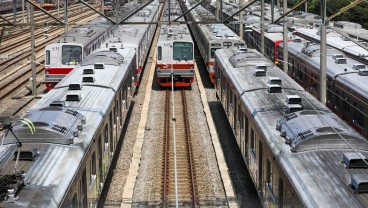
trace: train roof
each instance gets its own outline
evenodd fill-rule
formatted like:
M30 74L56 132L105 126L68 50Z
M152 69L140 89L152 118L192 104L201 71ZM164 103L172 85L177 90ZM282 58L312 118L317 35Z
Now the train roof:
M345 142L347 142L364 156L368 156L368 142L334 114L305 91L289 77L253 49L246 52L240 52L236 49L222 49L216 51L217 64L226 69L222 72L231 80L231 84L240 96L241 101L246 107L266 140L266 145L270 147L278 162L291 182L297 193L306 207L363 207L368 204L367 193L355 194L350 186L352 176L362 177L354 174L368 174L368 169L347 169L341 162L344 156L352 153L353 151ZM296 96L302 99L299 105L304 110L288 113L292 106L286 104L285 99ZM281 81L281 93L269 93L272 86L269 80L273 77L278 77ZM266 76L255 76L257 65L267 66ZM284 137L281 137L279 129Z
M113 33L111 37L104 43L102 45L104 48L106 44L111 45L123 45L123 47L127 47L138 48L141 43L143 38L147 31L147 28L151 25L147 24L140 24L138 25L130 24L128 25L119 25ZM148 22L152 21L157 18L159 9L162 5L159 4L158 1L154 1L139 11L127 20L129 22Z
M199 27L202 31L202 33L207 37L205 38L211 42L215 42L220 41L222 42L226 40L227 41L235 42L244 43L244 41L240 39L240 37L225 25L223 24L200 24ZM217 19L210 12L203 7L202 6L198 6L190 12L194 19L203 21L211 19ZM187 8L192 8L190 7L194 6L194 2L186 2L185 4Z
M115 98L115 93L126 76L135 53L135 49L119 49L120 54L100 49L86 58L84 62L67 75L54 89L47 94L21 118L31 120L36 128L32 135L29 127L21 122L14 123L14 131L22 143L22 151L34 151L37 156L34 161L20 161L19 169L25 171L25 185L18 194L18 200L13 203L1 202L0 206L13 207L58 207L63 200L64 195L67 191L84 157L85 153L93 141L94 136L102 122L103 118L107 115L110 104ZM0 162L2 169L1 175L4 177L13 173L15 161L13 159L13 155L16 150L15 141L13 135L7 135L0 150ZM87 77L94 77L94 82L83 82L85 69L94 69L94 74ZM100 69L102 65L97 63L104 63L104 68ZM49 104L60 104L54 107Z
M357 56L362 55L366 56L367 61L368 59L368 51L365 49L359 46L355 43L343 37L339 34L330 29L327 32L327 44L333 47L347 52L353 55ZM297 32L309 37L316 39L316 40L320 40L320 30L317 28L296 28Z
M359 73L359 69L354 66L358 64L368 70L368 66L353 59L343 55L339 50L334 49L330 47L327 47L326 55L327 75L331 78L347 88L351 88L354 92L365 99L368 99L368 76L361 76ZM302 41L300 42L289 42L288 45L289 53L293 54L294 56L299 58L311 65L319 71L320 65L320 44L313 44L310 42ZM347 62L336 63L335 55L340 54ZM279 44L282 48L283 43Z
M88 44L99 36L113 26L111 22L107 22L105 18L101 17L100 17L89 22L97 25L92 25L88 26L78 27L70 29L66 34L66 35L58 39L58 41L53 44L64 43L76 43L81 45L84 46Z

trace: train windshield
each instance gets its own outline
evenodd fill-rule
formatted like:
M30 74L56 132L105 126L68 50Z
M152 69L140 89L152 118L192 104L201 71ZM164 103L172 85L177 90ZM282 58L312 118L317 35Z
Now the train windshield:
M211 48L211 58L215 58L215 51L220 48Z
M174 42L173 45L173 56L174 60L179 60L177 61L184 60L192 60L193 58L193 43L187 42Z
M82 56L82 48L81 46L65 45L63 46L62 47L62 64L65 65L77 65L81 62Z

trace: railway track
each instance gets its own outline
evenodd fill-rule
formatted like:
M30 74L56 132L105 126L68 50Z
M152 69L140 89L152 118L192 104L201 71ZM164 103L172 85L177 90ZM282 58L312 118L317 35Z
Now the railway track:
M164 133L164 146L163 153L164 157L163 172L163 186L162 196L163 206L166 207L176 204L175 171L175 167L177 173L178 201L180 205L187 206L196 207L197 201L194 164L193 161L190 127L189 122L186 98L184 90L174 92L175 105L172 104L170 96L171 92L167 89L166 94ZM176 151L176 166L174 159L174 133L172 130L175 124ZM172 106L174 106L175 114L174 119L172 113Z

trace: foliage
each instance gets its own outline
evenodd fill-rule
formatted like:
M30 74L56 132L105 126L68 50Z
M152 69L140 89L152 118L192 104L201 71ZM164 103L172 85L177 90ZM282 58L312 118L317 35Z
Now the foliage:
M368 29L368 3L363 1L363 2L357 5L332 19L331 21L348 21L357 23L361 24L364 28ZM327 17L328 17L336 13L342 8L354 1L348 0L327 0L326 5L326 13ZM308 2L308 12L314 13L316 14L320 14L320 0L311 0L309 1Z
M348 21L361 24L365 29L368 29L368 2L364 1L357 5L332 19L331 21ZM326 0L326 13L327 17L328 17L338 12L342 8L354 1L355 0ZM308 8L308 12L320 15L320 0L308 0L307 6ZM288 6L290 8L302 0L287 0ZM306 11L303 4L298 10ZM271 3L271 0L265 0L266 3ZM280 5L282 8L282 0L280 0ZM276 0L274 0L276 6Z

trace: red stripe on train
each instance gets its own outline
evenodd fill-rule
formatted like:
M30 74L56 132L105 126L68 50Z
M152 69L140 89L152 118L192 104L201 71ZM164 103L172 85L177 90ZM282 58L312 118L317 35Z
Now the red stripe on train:
M190 63L192 64L174 64L172 65L174 70L177 69L194 69L194 64ZM161 71L162 70L168 69L167 70L171 69L171 65L169 64L158 64L155 66L160 67Z
M46 71L50 74L67 74L75 68L65 67L67 68L45 68L45 72Z

